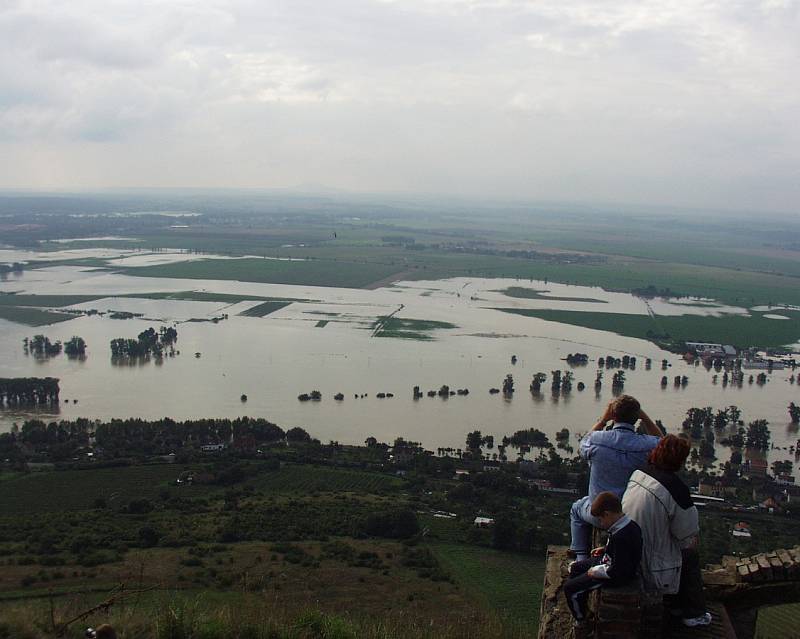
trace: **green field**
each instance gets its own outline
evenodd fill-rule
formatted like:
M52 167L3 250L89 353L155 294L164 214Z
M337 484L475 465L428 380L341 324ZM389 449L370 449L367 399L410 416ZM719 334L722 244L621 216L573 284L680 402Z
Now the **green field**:
M545 564L544 559L473 546L450 544L437 544L432 546L435 555L445 569L461 586L482 600L512 626L529 628L532 637L538 627L539 611Z
M196 279L232 280L253 282L355 288L361 288L401 271L401 267L391 264L362 261L332 261L322 260L291 261L251 258L225 260L215 259L182 262L171 264L121 269L117 271L132 276Z
M132 499L155 499L160 491L178 478L184 467L172 464L158 464L99 469L33 472L0 482L0 514L51 512L90 509L95 498L103 497L111 504L123 504ZM201 489L197 487L180 487L182 493L196 495Z
M755 639L800 639L800 603L782 605L766 607L759 609L755 635Z
M290 305L292 302L266 301L268 302L263 302L244 311L238 314L239 316L254 317L264 317L285 307Z
M34 327L49 325L74 319L77 315L42 310L38 308L7 306L0 306L0 319L2 319Z
M720 317L712 317L688 315L676 316L655 316L592 312L528 309L497 309L510 313L593 329L613 332L625 336L651 340L659 343L668 342L701 341L729 344L740 347L756 346L769 347L796 343L800 337L800 314L796 312L775 311L792 319L778 320L768 319L757 313L750 317L727 315Z
M189 301L216 302L224 302L233 304L245 301L290 302L303 301L311 301L311 300L295 298L280 298L266 297L254 295L247 295L216 293L201 291L183 291L179 292L162 292L122 295L121 297L133 298L158 299Z
M314 492L353 492L380 493L397 489L403 482L399 479L385 474L315 467L287 465L277 471L260 475L247 483L257 490L267 492L309 493Z
M436 330L457 328L453 323L429 320L423 320L408 318L400 318L392 316L384 316L377 319L373 327L374 331L373 336L378 337L388 337L428 341L435 338L430 333Z
M503 290L498 291L510 297L528 299L533 299L551 301L581 302L604 303L608 301L593 298L565 297L543 295L550 291L542 291L521 287L509 287Z
M99 298L98 296L80 295L36 295L9 293L0 293L0 307L8 306L25 307L44 307L48 308L63 307L94 300Z

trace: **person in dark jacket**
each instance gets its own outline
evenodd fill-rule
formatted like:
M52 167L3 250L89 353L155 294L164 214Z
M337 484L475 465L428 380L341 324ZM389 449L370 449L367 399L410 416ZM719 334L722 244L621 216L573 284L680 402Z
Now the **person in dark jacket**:
M635 578L641 561L642 543L642 535L638 524L623 513L620 498L612 492L600 492L591 504L591 515L597 519L601 527L609 531L608 545L593 550L589 559L575 561L570 566L570 578L565 583L563 589L569 608L577 623L584 623L586 614L586 602L590 591L607 586L624 586Z

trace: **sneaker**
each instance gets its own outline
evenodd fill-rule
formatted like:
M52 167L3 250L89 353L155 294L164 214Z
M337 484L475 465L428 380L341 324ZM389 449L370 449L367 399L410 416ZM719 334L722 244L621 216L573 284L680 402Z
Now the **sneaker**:
M682 621L685 626L690 627L699 627L711 625L712 617L711 613L707 612L702 615L698 617L690 618L683 618Z

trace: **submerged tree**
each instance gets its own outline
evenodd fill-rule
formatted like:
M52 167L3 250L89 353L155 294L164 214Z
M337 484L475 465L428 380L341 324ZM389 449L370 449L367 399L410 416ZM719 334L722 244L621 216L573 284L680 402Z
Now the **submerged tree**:
M749 423L747 427L745 443L747 448L765 451L769 449L771 434L768 428L768 421L760 418Z
M64 344L64 350L67 356L71 359L79 358L85 356L86 348L86 342L82 337L74 336Z
M800 423L800 406L798 406L793 402L791 402L788 407L788 410L792 424L796 424Z
M544 381L546 381L546 374L541 372L537 372L533 377L530 387L531 392L535 394L539 394L541 390L541 386Z

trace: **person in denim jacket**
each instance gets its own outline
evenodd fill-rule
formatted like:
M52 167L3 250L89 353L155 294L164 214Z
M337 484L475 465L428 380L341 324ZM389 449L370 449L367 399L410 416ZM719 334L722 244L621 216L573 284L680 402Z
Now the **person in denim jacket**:
M591 504L600 493L609 491L621 499L633 471L646 466L649 453L659 442L663 432L642 409L638 400L628 395L623 395L610 402L602 416L580 443L580 455L590 463L589 495L574 502L570 511L571 544L569 549L577 560L588 559L592 527L599 527L599 520L591 514ZM639 419L646 434L642 435L637 434L634 425ZM613 421L612 427L606 431L608 421Z

